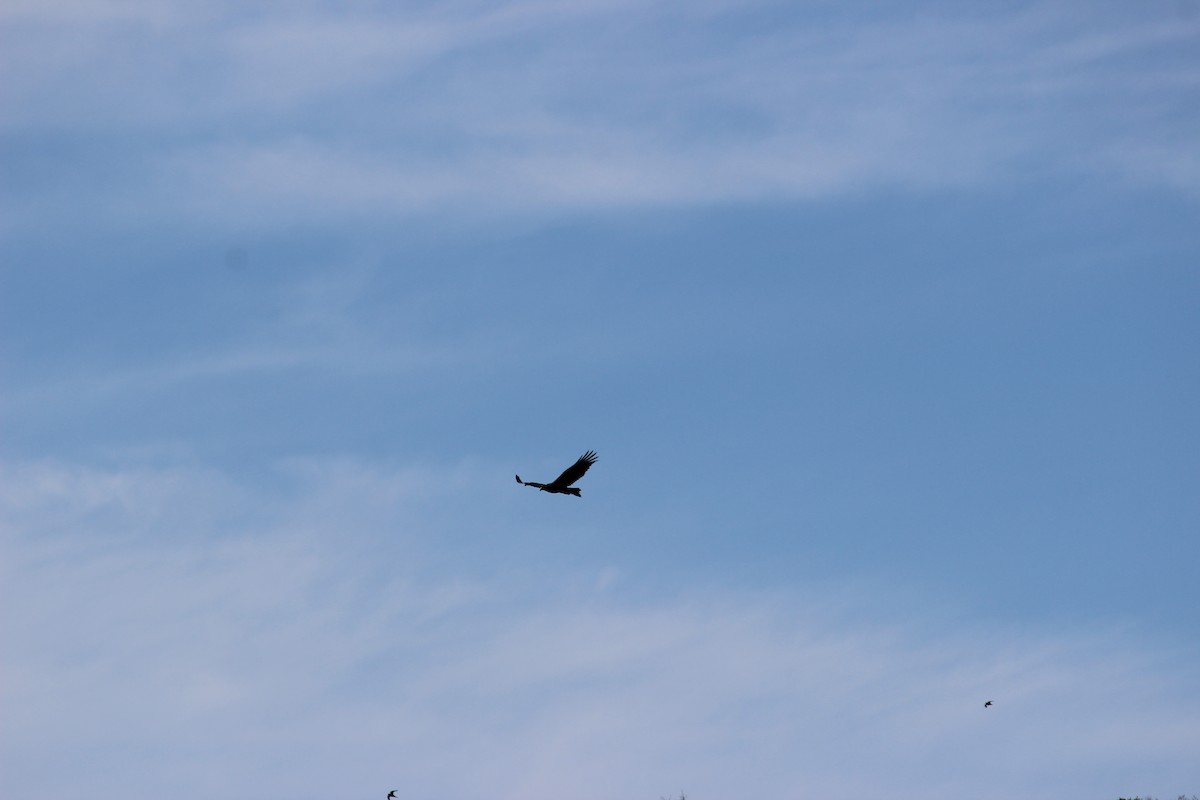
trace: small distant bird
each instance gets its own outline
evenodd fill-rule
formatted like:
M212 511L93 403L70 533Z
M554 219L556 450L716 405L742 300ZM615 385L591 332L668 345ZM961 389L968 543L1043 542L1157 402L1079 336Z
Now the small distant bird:
M537 488L542 491L553 493L569 494L577 497L581 497L581 490L577 488L572 488L571 485L580 480L597 459L596 453L589 450L572 465L565 470L552 483L546 484L523 481L518 474L515 479L520 484Z
M984 707L987 708L992 706L992 702L993 701L989 700L985 702Z
M396 800L397 795L396 790L391 790L388 794L387 796L388 800Z

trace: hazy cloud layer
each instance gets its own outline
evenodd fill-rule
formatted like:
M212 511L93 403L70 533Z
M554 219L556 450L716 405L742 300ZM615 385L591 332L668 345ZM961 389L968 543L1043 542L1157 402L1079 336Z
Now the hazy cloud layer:
M924 6L909 14L830 4L517 3L344 8L319 4L274 7L267 13L224 4L14 4L0 17L5 39L2 131L15 166L8 204L10 230L37 224L43 209L71 202L87 219L140 225L173 220L249 229L351 219L385 220L454 209L455 215L699 204L769 198L810 198L883 187L921 190L1031 180L1050 172L1152 183L1196 191L1197 119L1188 102L1200 84L1200 21L1189 3Z
M190 470L99 471L58 464L9 464L4 472L4 781L9 797L103 796L205 798L369 796L395 786L412 797L561 798L655 797L683 789L693 797L918 795L931 798L1106 797L1119 787L1166 796L1196 783L1194 756L1200 711L1187 662L1125 629L1068 634L996 629L947 632L880 609L892 597L885 586L858 597L812 587L747 595L689 592L634 604L617 568L583 562L533 578L501 558L493 570L456 568L434 557L445 538L512 536L512 531L476 528L470 516L432 513L460 487L479 482L471 466L444 473L316 462L282 468L276 494L249 493L223 474Z

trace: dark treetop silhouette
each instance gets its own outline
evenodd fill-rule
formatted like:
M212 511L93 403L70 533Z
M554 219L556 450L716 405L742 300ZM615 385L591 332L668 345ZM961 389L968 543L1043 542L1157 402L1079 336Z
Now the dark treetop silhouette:
M568 494L579 497L582 491L578 488L572 488L571 485L580 479L597 460L595 452L589 450L572 465L565 470L551 483L545 484L524 481L516 474L516 481L526 486L534 487L546 492Z

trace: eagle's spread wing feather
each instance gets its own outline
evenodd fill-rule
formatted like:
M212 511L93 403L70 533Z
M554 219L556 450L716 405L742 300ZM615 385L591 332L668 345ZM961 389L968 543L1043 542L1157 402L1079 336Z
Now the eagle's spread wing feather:
M589 450L572 465L565 470L548 486L557 489L564 489L570 486L580 479L597 460L595 452Z

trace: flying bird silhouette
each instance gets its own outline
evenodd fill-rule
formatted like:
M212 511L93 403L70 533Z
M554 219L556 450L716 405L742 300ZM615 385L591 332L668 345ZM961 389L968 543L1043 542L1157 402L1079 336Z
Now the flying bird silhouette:
M388 794L387 796L388 800L396 800L397 794L396 795L396 790L391 790Z
M992 706L992 702L993 701L989 700L985 702L984 707L987 708Z
M553 493L569 494L577 497L581 497L581 489L570 486L580 479L597 460L596 453L589 450L572 465L562 472L552 483L545 484L524 481L516 474L516 481L522 485L534 487L542 491Z

